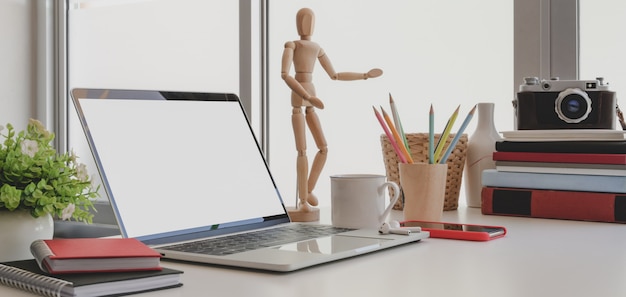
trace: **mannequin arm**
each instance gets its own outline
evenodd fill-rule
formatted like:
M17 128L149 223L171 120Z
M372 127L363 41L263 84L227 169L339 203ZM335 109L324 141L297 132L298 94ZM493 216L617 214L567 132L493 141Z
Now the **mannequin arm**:
M332 80L339 80L343 81L356 80L364 80L369 78L373 78L381 76L383 72L381 69L375 68L365 73L349 72L341 72L337 73L334 69L330 60L323 50L320 50L321 55L318 58L322 66L328 74Z
M369 78L375 78L381 76L383 72L381 69L375 68L373 69L372 69L366 73L344 72L337 73L337 80L341 80L345 81L350 80L356 80L361 79L365 80Z

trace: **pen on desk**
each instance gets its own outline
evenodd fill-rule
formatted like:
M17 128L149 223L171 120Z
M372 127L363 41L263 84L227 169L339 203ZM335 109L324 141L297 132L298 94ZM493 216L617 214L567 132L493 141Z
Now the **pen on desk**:
M459 105L455 111L453 113L446 124L446 125L443 132L440 137L434 152L434 164L438 163L439 157L442 151L448 137L451 129L454 124L455 121L459 111L460 105Z
M402 142L408 152L410 157L410 148L405 134L403 128L397 108L392 96L389 92L389 96L390 106L391 110L394 121L395 126L397 129L399 133L402 140Z
M401 152L404 156L406 160L406 162L411 164L414 162L413 161L408 151L404 145L402 140L397 130L394 126L389 116L382 107L380 107L383 114L383 116L390 130L398 145Z
M407 161L397 144L393 136L387 127L385 123L385 122L380 114L375 108L376 107L372 106L377 119L384 131L388 139L395 151L398 156L399 160L400 158L401 163L407 163Z
M442 157L439 163L442 164L446 163L447 159L455 147L465 129L472 118L476 108L476 104L470 111L467 115L458 131L453 139L449 145L445 153Z
M433 106L431 103L429 114L429 127L428 152L428 156L429 164L434 164L434 115L434 111Z

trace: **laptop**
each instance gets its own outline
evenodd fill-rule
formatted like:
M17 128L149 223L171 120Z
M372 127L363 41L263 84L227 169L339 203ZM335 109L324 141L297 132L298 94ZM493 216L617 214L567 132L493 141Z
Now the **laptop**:
M352 230L317 224L291 222L282 199L238 97L234 94L143 90L73 89L71 95L102 181L104 189L112 206L122 236L136 238L161 253L164 258L203 263L275 271L290 271L418 241L429 236L427 231L410 235L380 234L377 229ZM235 245L238 249L223 250L214 246L242 237L244 241ZM293 242L283 235L273 237L264 233L287 229L297 236ZM324 233L302 238L303 228L324 229ZM252 236L265 241L255 248Z

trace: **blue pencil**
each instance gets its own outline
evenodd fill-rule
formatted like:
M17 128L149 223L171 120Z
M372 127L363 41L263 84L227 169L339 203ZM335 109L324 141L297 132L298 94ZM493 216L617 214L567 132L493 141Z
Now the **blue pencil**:
M434 164L434 116L434 112L432 104L431 104L430 108L429 117L429 130L428 151L428 156L429 164Z
M448 147L445 153L441 159L439 163L442 164L446 163L447 159L452 152L468 124L471 120L475 111L476 108L476 104L470 111L466 117L458 131Z

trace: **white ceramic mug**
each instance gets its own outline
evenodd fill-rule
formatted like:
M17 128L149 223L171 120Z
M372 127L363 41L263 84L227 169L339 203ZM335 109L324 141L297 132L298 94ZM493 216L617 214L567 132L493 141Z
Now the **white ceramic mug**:
M331 198L332 224L337 227L354 228L378 228L386 219L393 206L399 198L400 190L398 184L386 180L386 176L382 175L368 174L343 174L331 176ZM389 206L385 207L385 194L387 187L392 187L394 195L390 200Z

